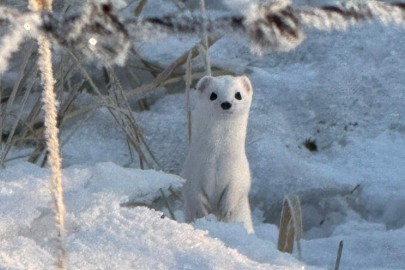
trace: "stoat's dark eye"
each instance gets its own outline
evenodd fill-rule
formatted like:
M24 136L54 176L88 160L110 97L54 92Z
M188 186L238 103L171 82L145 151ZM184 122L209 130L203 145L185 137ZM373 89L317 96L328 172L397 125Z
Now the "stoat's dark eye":
M237 92L235 95L235 97L237 100L241 100L242 98L241 94L239 93L241 92Z
M210 100L212 101L217 99L217 94L213 92L212 92L210 96Z

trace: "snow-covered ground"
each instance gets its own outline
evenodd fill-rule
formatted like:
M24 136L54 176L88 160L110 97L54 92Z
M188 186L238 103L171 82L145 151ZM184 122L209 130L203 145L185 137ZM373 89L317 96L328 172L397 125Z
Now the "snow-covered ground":
M247 151L252 173L252 186L250 197L254 217L255 235L248 235L241 224L218 223L213 217L199 220L192 225L170 220L163 202L156 202L162 191L170 199L176 218L182 220L181 206L168 189L179 190L183 181L175 175L135 169L137 161L131 161L126 141L107 110L101 109L89 117L62 149L68 237L67 241L70 269L333 269L339 242L344 241L341 269L405 269L405 151L405 75L404 29L370 24L344 32L307 32L307 38L296 50L286 53L269 52L262 57L251 55L248 43L232 36L225 36L210 49L211 65L249 76L254 86L254 95L248 129ZM54 233L49 190L49 171L24 161L16 160L6 164L6 169L0 171L0 269L50 269L54 262L52 237ZM186 126L185 97L179 93L165 97L154 104L149 111L134 113L155 156L166 172L178 173L186 153ZM302 203L304 238L301 242L302 258L277 251L278 225L283 197L288 194L299 194ZM194 45L194 40L168 38L137 45L138 52L150 61L165 67ZM145 15L174 10L171 1L149 1L145 7ZM62 141L79 123L73 122L62 127ZM159 205L161 212L138 206L147 204ZM304 142L311 142L317 151L309 151ZM162 4L156 12L155 4Z

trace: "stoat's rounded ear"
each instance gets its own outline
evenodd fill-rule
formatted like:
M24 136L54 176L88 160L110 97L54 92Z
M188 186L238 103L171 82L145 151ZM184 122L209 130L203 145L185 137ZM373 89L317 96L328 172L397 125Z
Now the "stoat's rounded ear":
M239 78L241 81L247 92L251 93L251 94L253 93L253 89L250 79L246 76L239 76Z
M200 82L198 82L196 87L197 91L201 91L202 92L212 83L213 77L209 76L205 76L198 81Z

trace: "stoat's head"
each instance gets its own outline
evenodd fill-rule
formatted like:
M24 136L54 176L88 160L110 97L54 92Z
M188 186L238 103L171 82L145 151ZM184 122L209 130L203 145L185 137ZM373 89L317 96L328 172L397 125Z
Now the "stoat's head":
M198 82L197 87L199 107L207 111L207 115L211 115L237 116L249 113L253 93L253 89L250 80L245 76L234 77L232 76L223 76L215 77L205 76Z

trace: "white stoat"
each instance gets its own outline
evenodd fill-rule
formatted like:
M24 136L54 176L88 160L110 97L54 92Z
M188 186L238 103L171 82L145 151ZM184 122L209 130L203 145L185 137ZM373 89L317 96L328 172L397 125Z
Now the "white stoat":
M249 111L252 99L253 89L249 79L245 76L236 77L228 76L211 77L207 76L200 80L197 86L198 97L196 107L193 113L191 140L187 157L180 175L187 180L182 191L185 204L185 221L190 222L194 219L210 214L215 214L220 221L229 222L242 222L249 233L254 233L252 223L248 195L250 188L250 177L249 164L245 152L245 142Z

